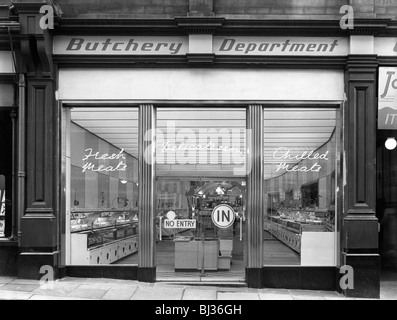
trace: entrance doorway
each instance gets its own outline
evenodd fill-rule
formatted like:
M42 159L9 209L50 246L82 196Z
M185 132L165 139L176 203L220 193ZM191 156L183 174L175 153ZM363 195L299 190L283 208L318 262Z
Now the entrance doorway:
M157 281L230 282L245 282L245 264L244 253L246 204L246 109L239 107L204 107L200 108L186 107L165 107L157 109L156 153L157 199L157 211L156 215L157 233L156 261Z
M157 281L221 282L245 282L245 263L244 250L246 214L245 209L246 193L245 180L198 180L193 179L175 180L159 179L157 183L157 216L156 220L157 232Z
M377 150L377 215L380 225L379 243L381 259L382 275L389 281L397 281L397 201L396 197L397 185L397 148L387 148L385 144L389 139L393 140L396 136L395 132L378 130L377 139L378 143Z

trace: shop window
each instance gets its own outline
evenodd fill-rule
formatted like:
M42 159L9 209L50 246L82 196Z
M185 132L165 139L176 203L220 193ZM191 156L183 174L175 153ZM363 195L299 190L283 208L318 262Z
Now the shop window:
M12 120L11 122L10 112L0 111L0 148L1 152L0 169L0 238L7 238L11 237L12 223Z
M70 118L69 129L66 134L70 142L66 144L70 146L66 153L66 161L69 174L66 182L68 197L67 211L71 214L67 220L68 238L69 236L68 264L77 265L138 264L138 236L138 108L75 108L68 111Z
M5 175L0 175L0 237L4 237L5 235L5 224L6 206L7 203L6 194Z
M265 202L264 225L264 265L336 266L336 200L339 136L339 111L335 109L284 109L266 109L264 113L265 148L264 179L264 196Z

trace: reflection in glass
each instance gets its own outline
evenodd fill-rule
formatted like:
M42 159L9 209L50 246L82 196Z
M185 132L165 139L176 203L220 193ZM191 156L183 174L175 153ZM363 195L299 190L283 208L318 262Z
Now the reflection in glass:
M0 175L0 237L4 237L5 233L5 222L6 206L7 202L6 197L6 179L4 175Z
M336 178L337 125L338 111L334 109L270 109L265 111L264 123L265 133L265 173L264 180L265 204L264 228L265 232L264 251L266 265L335 266L335 226Z
M204 277L228 277L236 281L244 280L245 272L244 254L245 204L246 187L245 183L246 169L246 110L242 108L157 108L156 157L157 161L156 172L158 178L157 185L157 279L188 277L192 281L200 281ZM213 221L213 213L219 205L226 205L219 208L219 221Z
M69 179L70 197L70 264L74 265L123 264L137 263L138 239L137 240L138 222L138 113L137 109L95 108L76 108L71 110L70 137L70 175Z

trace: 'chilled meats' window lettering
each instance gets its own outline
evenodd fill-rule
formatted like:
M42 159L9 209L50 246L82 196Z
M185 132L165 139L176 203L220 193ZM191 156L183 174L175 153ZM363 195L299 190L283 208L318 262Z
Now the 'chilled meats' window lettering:
M92 147L85 150L86 154L84 156L83 161L88 161L88 162L84 164L82 168L83 168L82 172L90 171L97 172L106 172L125 171L127 170L127 166L125 162L126 158L124 154L124 148L117 154L99 154L99 152L94 153ZM112 165L97 165L89 161L95 161L93 160L101 160L105 161L118 160L119 162Z
M296 155L292 155L290 149L283 147L279 147L273 155L273 159L281 161L276 170L278 172L282 170L286 170L288 172L320 172L322 168L318 161L323 160L327 161L328 159L329 151L322 154L314 151L305 151L301 154ZM299 162L303 160L308 160L317 161L311 167L307 166L300 166L297 164L289 164L285 161L295 161Z

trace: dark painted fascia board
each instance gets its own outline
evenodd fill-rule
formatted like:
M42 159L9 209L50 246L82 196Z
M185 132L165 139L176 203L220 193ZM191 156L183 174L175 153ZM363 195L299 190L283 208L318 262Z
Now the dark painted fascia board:
M173 19L113 19L59 18L57 26L54 31L55 34L115 34L170 34L203 33L213 33L217 35L259 35L267 36L284 34L302 36L348 36L352 34L364 35L389 36L397 36L397 21L389 19L355 19L355 26L353 30L341 30L339 20L273 20L227 19L216 17L195 18L187 17L176 17Z
M93 68L98 67L139 68L184 68L188 67L192 68L196 67L239 68L275 68L286 67L290 68L341 69L346 68L347 57L318 57L302 56L294 57L272 56L225 56L215 55L194 57L184 56L110 56L84 55L55 55L53 58L54 63L63 68L73 67L74 68L78 67Z

